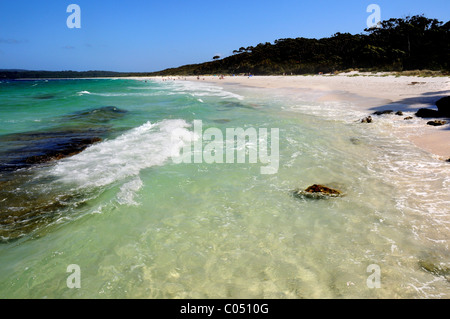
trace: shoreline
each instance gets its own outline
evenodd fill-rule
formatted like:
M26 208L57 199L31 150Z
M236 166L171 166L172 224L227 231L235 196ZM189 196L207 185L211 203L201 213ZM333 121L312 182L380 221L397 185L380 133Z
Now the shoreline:
M436 109L435 102L445 96L450 96L450 77L446 76L434 77L423 77L402 75L398 76L388 73L363 73L354 71L347 73L341 73L337 75L296 75L274 76L225 76L225 77L206 75L197 79L197 76L180 76L176 75L170 76L116 77L102 77L102 79L158 80L169 79L180 81L200 82L213 84L276 90L284 90L289 93L299 94L301 90L312 90L322 93L312 102L348 102L358 111L366 112L368 117L377 111L389 110L415 113L419 108L431 108ZM420 119L422 123L419 128L416 124L400 130L395 134L400 138L405 138L421 149L436 156L442 160L450 159L450 119L446 118L449 124L438 127L433 127L426 124L430 119ZM36 80L66 80L64 79L32 79ZM78 78L82 79L101 79L99 78ZM401 116L395 119L404 121ZM355 117L355 121L361 120Z
M222 79L218 76L201 76L199 80L194 76L150 77L132 78L142 80L152 80L173 79L209 83L219 85L234 85L240 87L249 87L267 89L281 89L298 94L300 90L313 90L323 93L313 102L348 102L359 111L367 112L367 116L373 116L373 112L388 110L407 112L415 112L421 108L431 108L436 109L435 102L441 98L450 95L450 77L437 77L397 76L385 74L363 74L356 72L350 72L337 75L264 76L227 76ZM405 138L423 150L435 155L442 160L450 159L450 124L438 127L433 127L426 124L430 119L419 119L424 123L419 126L413 125L409 128L399 130L396 135L401 138ZM395 120L404 120L404 117L395 116Z

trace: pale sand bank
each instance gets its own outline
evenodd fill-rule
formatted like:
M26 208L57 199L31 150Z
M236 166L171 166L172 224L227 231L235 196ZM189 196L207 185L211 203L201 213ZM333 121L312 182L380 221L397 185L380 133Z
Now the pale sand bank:
M223 85L234 85L261 88L291 90L298 91L307 89L321 91L316 101L347 101L359 110L364 111L369 115L376 111L391 109L395 111L414 112L421 108L436 108L434 104L441 97L450 95L450 77L423 77L405 76L397 77L392 75L380 74L362 74L353 72L345 74L333 75L287 76L226 76L222 79L218 76L200 76L200 80L195 76L182 77L174 76L169 78L179 80L198 81ZM399 134L411 141L419 147L444 159L450 158L450 124L439 127L433 127L426 125L427 119L423 119L423 126L412 125L408 132L399 130ZM151 79L161 80L163 77L156 77ZM403 118L396 118L396 120L403 120Z

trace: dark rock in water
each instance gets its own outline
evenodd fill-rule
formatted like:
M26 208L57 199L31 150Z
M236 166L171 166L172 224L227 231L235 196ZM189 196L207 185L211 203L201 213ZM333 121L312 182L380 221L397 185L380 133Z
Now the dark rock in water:
M402 111L397 111L395 114L399 116L403 116L404 115Z
M75 122L90 123L94 124L103 123L109 122L109 121L123 117L128 111L120 109L116 107L112 106L106 106L104 107L86 110L81 111L70 114L63 117L63 121L68 122L66 121Z
M448 162L449 162L450 164L450 158L445 161Z
M377 111L372 114L376 115L380 115L391 114L395 111L391 110L386 110L382 111Z
M4 146L0 151L0 242L10 241L24 236L44 227L60 217L64 216L75 207L80 207L85 199L78 197L73 191L69 191L61 186L50 186L52 177L36 175L38 171L45 168L42 164L74 155L80 153L89 146L101 140L100 135L106 131L92 130L85 131L80 130L76 131L65 131L33 132L0 136L0 145Z
M405 117L404 120L411 120L414 118L410 116L407 117Z
M47 225L74 212L85 204L94 190L77 190L52 180L53 177L45 174L48 165L41 165L48 162L62 159L80 153L92 144L99 142L110 134L111 129L107 122L114 119L122 117L127 112L114 107L104 107L74 113L57 119L58 126L42 131L34 131L4 135L0 136L0 243L20 238L29 234L41 234Z
M222 102L220 102L219 105L228 108L247 108L252 109L255 108L251 105L247 105L240 102L236 102L224 101Z
M232 121L229 119L217 119L212 121L214 121L214 122L222 124L227 123Z
M32 98L42 100L52 99L56 96L54 95L48 94L45 94L41 95L35 96Z
M128 112L112 106L98 108L80 111L72 114L66 115L57 121L60 126L46 131L37 131L5 135L0 137L0 143L2 147L0 150L0 172L5 171L12 171L55 160L59 160L80 153L89 146L102 140L106 135L109 130L106 122L123 117Z
M8 242L45 229L50 223L63 216L67 216L75 208L81 208L86 202L89 197L81 194L73 190L68 191L62 187L50 186L49 178L45 176L38 177L30 170L21 170L5 174L0 174L0 243Z
M304 190L295 190L293 193L294 196L300 198L321 199L323 199L331 197L338 197L343 195L340 191L321 185L315 184L311 186Z
M441 114L436 110L424 108L420 108L415 114L417 117L426 118L437 118L441 117Z
M433 120L435 121L431 121L427 122L428 125L435 126L441 126L447 124L447 121L441 120Z
M350 137L350 142L355 145L359 145L362 144L361 140L359 138L353 137L351 139Z
M448 96L443 98L442 98L435 103L441 115L446 117L450 117L450 96Z
M436 276L442 276L448 279L450 278L450 268L445 266L440 265L431 261L432 260L420 260L418 263L421 268L426 271Z
M372 123L373 120L371 116L369 116L361 120L361 123Z
M315 184L305 189L305 192L312 193L320 193L328 195L338 195L342 194L338 191L328 187L321 185Z
M5 171L12 171L55 160L59 160L71 156L75 155L81 152L91 145L102 140L101 136L104 130L90 130L86 131L78 130L66 131L34 132L8 135L0 137L0 143L4 146L0 152L0 172Z
M25 161L28 164L39 164L48 162L54 160L58 160L75 155L81 152L89 146L102 140L100 137L93 137L83 138L71 137L66 140L68 141L63 141L57 145L55 149L51 149L44 152L46 154L38 155L33 155L26 158Z

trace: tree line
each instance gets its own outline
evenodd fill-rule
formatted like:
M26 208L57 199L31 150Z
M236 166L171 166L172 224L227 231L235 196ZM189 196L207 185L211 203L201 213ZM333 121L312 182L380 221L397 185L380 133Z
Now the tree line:
M114 77L123 76L122 73L109 71L81 71L83 72L75 71L42 71L20 70L0 70L0 79L19 79L56 78L60 79L67 78L87 78L110 77Z
M257 75L298 74L313 74L321 72L326 73L351 69L357 69L371 71L390 71L423 70L450 71L450 22L444 23L436 19L429 19L422 15L418 15L399 19L393 18L381 22L377 28L365 29L364 33L353 35L349 33L337 33L330 37L320 39L300 38L289 38L276 40L273 44L268 42L245 48L243 47L233 51L233 55L223 59L200 64L184 66L153 73L152 75L189 75L212 74L232 74L249 73Z

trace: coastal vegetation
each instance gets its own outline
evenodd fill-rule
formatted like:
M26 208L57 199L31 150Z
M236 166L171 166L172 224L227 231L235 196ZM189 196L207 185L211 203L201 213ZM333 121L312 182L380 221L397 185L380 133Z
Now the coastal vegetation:
M233 55L222 59L200 64L188 65L156 72L149 75L189 75L212 74L242 74L267 75L332 73L349 69L373 72L381 71L392 72L397 72L417 70L431 70L426 72L413 71L412 73L421 75L434 74L440 72L445 74L450 71L450 22L444 23L436 19L429 19L422 15L399 19L391 19L381 22L378 28L365 29L363 34L337 33L331 37L319 39L299 38L278 39L273 43L267 42L245 48L243 47L233 51Z
M12 70L8 69L0 70L0 79L25 79L48 78L54 78L58 79L71 78L92 78L113 77L117 77L124 76L123 73L118 72L106 71L85 71L81 72L75 71L44 71L24 70L16 69Z

